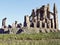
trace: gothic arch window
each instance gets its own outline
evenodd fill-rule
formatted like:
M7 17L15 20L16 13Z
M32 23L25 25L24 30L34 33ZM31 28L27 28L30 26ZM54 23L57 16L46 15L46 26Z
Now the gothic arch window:
M34 23L31 23L30 27L34 27Z
M43 22L42 25L43 29L45 26L45 24Z
M40 22L38 20L37 24L37 28L41 27L40 26Z
M24 21L24 27L28 26L27 25L26 21L25 23Z

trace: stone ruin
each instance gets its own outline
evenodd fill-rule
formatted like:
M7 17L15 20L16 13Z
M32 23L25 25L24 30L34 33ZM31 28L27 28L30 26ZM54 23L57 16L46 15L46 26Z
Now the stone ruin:
M53 12L50 11L50 7L48 3L47 5L44 5L38 9L35 10L33 9L32 12L30 16L27 15L27 16L24 17L24 27L26 27L29 28L31 30L31 28L33 28L32 30L34 30L35 29L36 32L38 31L38 32L57 32L58 31L58 15L57 15L57 9L55 3L54 3ZM36 31L36 30L38 30Z
M53 12L50 11L50 7L49 4L45 5L44 5L38 9L34 10L33 8L31 15L29 17L28 15L24 16L24 22L23 27L21 23L19 23L16 21L11 25L13 26L10 25L6 26L6 19L8 18L4 18L2 21L2 30L4 30L3 33L9 32L9 34L17 34L22 32L23 33L37 33L44 32L42 33L53 32L58 32L59 31L58 26L58 18L57 11L55 3L54 2ZM1 28L0 30L1 32Z
M8 33L9 34L16 34L17 32L17 34L21 32L22 30L21 31L22 28L22 24L21 23L17 23L17 22L16 20L13 24L12 22L12 25L8 25L7 27L6 23L6 19L8 18L3 18L2 21L2 28L0 28L0 33L4 34ZM19 31L19 32L18 33L18 31Z
M3 20L2 18L2 24L3 28L6 27L6 19L8 18L4 18Z

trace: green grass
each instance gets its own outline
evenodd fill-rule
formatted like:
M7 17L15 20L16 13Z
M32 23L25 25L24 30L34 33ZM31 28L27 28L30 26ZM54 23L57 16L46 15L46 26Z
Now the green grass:
M59 40L57 39L51 39L47 40L3 40L5 41L1 40L0 42L0 45L60 45L60 38Z
M42 33L36 34L38 33L34 34L0 34L0 39L4 40L2 39L7 40L11 39L12 41L12 39L19 40L36 40L49 39L60 39L60 32L54 32L50 33Z
M60 32L52 32L50 33L42 33L36 34L38 33L34 34L0 34L0 45L60 45Z

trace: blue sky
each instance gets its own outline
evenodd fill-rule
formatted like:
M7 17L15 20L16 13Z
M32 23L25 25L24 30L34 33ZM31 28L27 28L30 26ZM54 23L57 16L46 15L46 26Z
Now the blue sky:
M60 15L60 8L59 3L60 5L60 0L0 0L0 25L1 27L2 19L5 17L7 17L7 25L10 24L11 24L16 20L17 20L19 24L19 22L23 23L24 19L25 14L26 15L30 15L33 8L34 9L39 8L43 5L47 5L49 3L51 8L50 8L52 12L53 8L53 4L56 3L57 8L58 12L58 18L59 24L60 22L59 18L60 20L59 16L60 17L59 13ZM60 24L59 25L60 28Z

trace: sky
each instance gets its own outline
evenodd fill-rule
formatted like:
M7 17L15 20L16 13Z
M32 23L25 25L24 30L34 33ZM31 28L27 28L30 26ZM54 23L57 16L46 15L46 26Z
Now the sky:
M2 19L6 17L7 19L6 25L7 24L8 25L14 23L17 19L18 23L23 23L24 21L24 16L26 15L30 15L32 11L32 9L35 9L36 11L36 9L41 7L43 5L47 5L49 2L50 6L50 11L53 11L53 4L56 3L58 14L58 18L59 26L60 28L60 19L59 21L60 17L59 19L60 15L60 0L0 0L0 28L2 24Z

